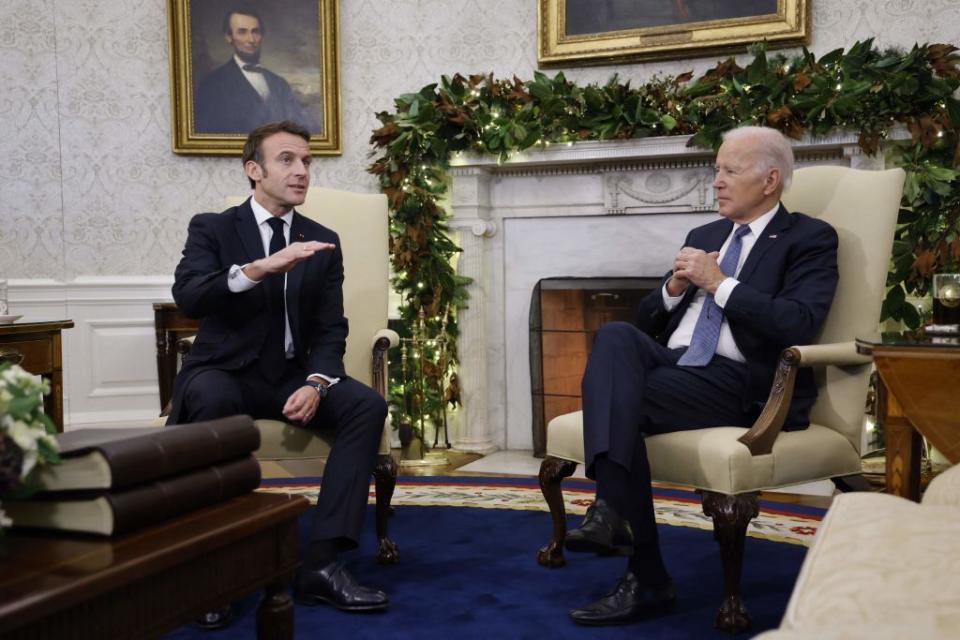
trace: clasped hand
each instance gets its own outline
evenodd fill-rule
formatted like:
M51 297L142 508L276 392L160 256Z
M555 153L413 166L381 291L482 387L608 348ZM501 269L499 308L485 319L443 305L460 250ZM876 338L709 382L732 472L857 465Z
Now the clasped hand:
M690 283L713 294L726 277L720 269L717 262L719 252L712 252L708 253L700 249L689 247L683 247L674 258L672 279L667 284L669 294L674 296L679 295L685 290Z

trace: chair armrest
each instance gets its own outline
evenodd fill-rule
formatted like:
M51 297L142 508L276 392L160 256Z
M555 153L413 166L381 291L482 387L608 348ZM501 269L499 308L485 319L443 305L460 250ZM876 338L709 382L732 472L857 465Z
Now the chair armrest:
M865 365L872 362L872 358L856 353L855 342L847 342L787 347L781 354L769 396L762 412L750 429L737 440L747 446L753 456L769 454L777 437L782 429L793 395L797 371L800 366L848 366Z
M857 354L855 342L849 342L811 345L797 346L791 347L799 352L800 358L799 366L824 366L828 365L839 366L853 366L871 364L872 356Z
M394 331L390 329L380 329L373 335L372 342L372 346L376 348L378 342L382 339L386 339L389 343L387 348L395 347L399 345L400 341L399 335Z
M191 335L177 340L175 347L176 351L182 356L188 354L197 335Z
M388 329L380 329L374 335L372 339L372 358L371 362L372 372L372 386L381 396L386 397L387 393L387 352L389 348L397 346L400 341L399 336L395 331Z

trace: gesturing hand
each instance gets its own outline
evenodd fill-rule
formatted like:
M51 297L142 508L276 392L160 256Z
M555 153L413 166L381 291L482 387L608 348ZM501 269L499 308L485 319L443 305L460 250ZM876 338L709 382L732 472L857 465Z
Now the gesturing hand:
M244 274L252 280L257 281L262 280L264 276L270 273L286 273L299 263L310 258L319 251L331 250L335 248L335 244L316 241L294 242L283 249L266 257L247 264L243 269Z

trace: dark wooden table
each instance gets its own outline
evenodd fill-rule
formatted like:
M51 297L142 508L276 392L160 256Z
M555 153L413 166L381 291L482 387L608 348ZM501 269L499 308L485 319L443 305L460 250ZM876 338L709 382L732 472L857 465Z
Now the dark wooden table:
M196 334L200 321L188 318L178 308L175 303L153 303L155 325L158 378L160 393L160 410L164 409L172 396L172 386L178 367L178 353L176 349L177 342L181 339Z
M857 351L873 357L878 374L878 419L884 430L886 454L886 492L914 500L920 499L920 461L923 436L953 464L960 462L960 339L931 337L909 333L886 333L881 335L857 339Z
M174 519L166 523L114 539L103 539L48 533L7 532L0 557L0 636L5 640L47 639L141 639L156 637L265 585L267 591L257 613L257 638L288 639L293 637L293 605L287 590L298 563L297 517L310 506L304 497L254 492Z
M63 384L61 331L75 326L72 320L16 323L0 326L0 361L6 361L21 365L26 371L43 377L50 382L51 392L44 397L44 411L52 420L59 431L63 431Z

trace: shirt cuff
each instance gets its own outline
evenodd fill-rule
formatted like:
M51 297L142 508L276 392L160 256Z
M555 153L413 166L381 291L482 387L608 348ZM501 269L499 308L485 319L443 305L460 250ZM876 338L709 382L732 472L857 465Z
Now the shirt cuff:
M664 307L668 312L677 307L683 298L684 293L682 293L678 296L671 296L668 292L666 283L662 288L662 296Z
M317 373L313 373L308 376L308 378L318 377L328 382L328 386L332 386L340 381L340 377L331 377L323 374Z
M724 308L733 290L739 283L739 281L731 277L726 277L721 283L714 294L714 301L721 309Z
M240 293L251 289L261 282L252 280L245 275L242 270L243 267L238 265L232 265L228 273L228 287L231 292L236 293Z

